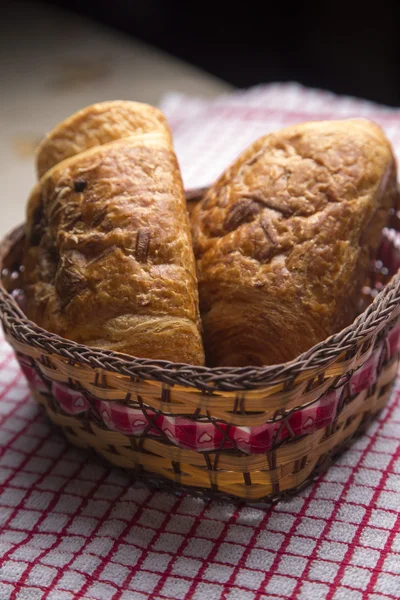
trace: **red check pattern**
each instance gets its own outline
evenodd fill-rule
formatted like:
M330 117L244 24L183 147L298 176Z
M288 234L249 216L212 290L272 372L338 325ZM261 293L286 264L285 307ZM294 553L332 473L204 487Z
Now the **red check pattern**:
M400 384L394 392L387 408L364 436L315 483L295 497L268 510L260 505L236 506L131 485L125 474L70 446L58 432L51 427L29 395L26 381L10 348L0 336L0 600L270 600L274 599L333 600L392 600L400 598ZM218 157L220 168L245 141L247 125L257 135L293 119L304 120L323 115L368 114L385 124L386 131L400 150L400 115L395 111L290 85L262 87L211 103L170 94L164 107L176 130L176 143L186 183L201 186L214 178L214 157ZM59 402L71 402L59 391ZM72 398L77 410L81 399ZM209 168L200 167L207 159Z
M30 357L18 353L18 359L23 373L33 389L40 392L51 393L63 413L71 415L86 414L90 419L90 411L95 409L100 418L105 429L139 437L146 431L155 437L165 434L172 443L181 448L202 452L236 448L247 454L265 454L272 446L274 440L282 442L294 435L298 437L311 433L334 423L345 380L352 396L366 390L376 383L378 366L383 352L388 360L400 351L400 323L391 330L387 338L387 344L383 342L376 347L366 362L351 375L338 382L337 387L324 393L315 401L304 407L296 409L286 418L256 426L244 427L227 424L222 421L194 421L184 417L175 417L154 412L150 407L146 409L147 420L140 409L132 408L126 405L102 400L80 390L72 390L67 386L56 381L51 381L38 371Z

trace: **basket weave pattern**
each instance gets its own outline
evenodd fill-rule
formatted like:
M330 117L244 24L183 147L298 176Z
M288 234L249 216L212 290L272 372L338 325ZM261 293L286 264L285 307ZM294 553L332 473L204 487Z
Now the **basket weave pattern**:
M377 295L351 326L311 349L291 363L268 367L210 368L133 358L76 344L41 329L27 319L15 300L22 285L20 267L24 228L18 228L4 240L0 252L2 283L0 290L0 312L6 336L13 347L36 400L43 405L51 420L62 428L74 445L93 448L115 465L134 470L139 474L150 473L199 490L219 492L248 500L271 500L299 487L330 464L332 456L346 445L386 404L398 366L400 346L400 275L393 275L399 266L396 232L389 229L383 238L379 261L372 269L366 301Z

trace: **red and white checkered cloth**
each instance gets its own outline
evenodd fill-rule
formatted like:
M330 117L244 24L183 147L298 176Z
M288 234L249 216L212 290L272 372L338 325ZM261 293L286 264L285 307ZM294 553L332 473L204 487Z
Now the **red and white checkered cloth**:
M289 501L283 501L272 509L216 503L131 485L123 472L110 468L72 447L49 425L29 395L28 388L9 346L0 338L0 600L220 600L264 600L288 598L310 600L377 600L400 599L400 385L395 391L389 404L372 427L319 481ZM290 84L265 86L209 102L171 94L162 103L175 131L175 142L187 188L209 184L246 145L263 133L291 123L314 119L359 116L371 117L382 124L396 149L400 151L400 111L349 98L342 98Z

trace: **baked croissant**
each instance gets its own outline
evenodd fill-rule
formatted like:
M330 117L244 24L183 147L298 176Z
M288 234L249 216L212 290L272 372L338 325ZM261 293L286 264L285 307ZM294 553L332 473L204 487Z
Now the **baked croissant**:
M360 292L367 275L396 196L396 167L391 146L380 128L374 123L359 119L355 120L304 123L261 138L248 148L211 188L192 214L192 228L199 283L200 308L203 322L206 357L211 365L265 365L288 361L352 322L356 315Z
M80 111L62 123L44 139L37 151L37 168L40 179L28 202L25 252L24 259L28 317L44 328L76 342L141 357L197 364L205 363L201 338L196 273L183 186L168 127L162 113L151 106L132 102L117 101L96 104Z

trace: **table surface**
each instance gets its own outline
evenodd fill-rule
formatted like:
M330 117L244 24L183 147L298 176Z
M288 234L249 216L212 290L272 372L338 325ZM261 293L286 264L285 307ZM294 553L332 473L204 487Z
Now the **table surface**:
M0 138L0 173L3 191L1 202L0 236L23 220L26 199L35 180L33 151L43 135L59 122L77 110L94 102L115 99L128 99L158 104L163 94L171 90L211 97L230 90L229 85L183 62L116 31L106 28L79 16L56 8L27 2L6 0L2 7L2 31L0 37L0 54L1 94L0 123L2 134Z

